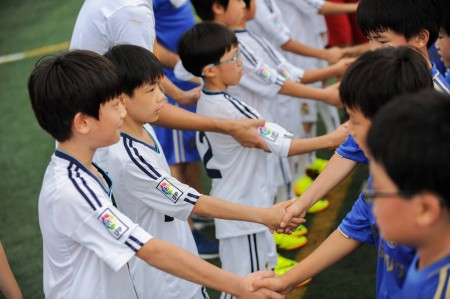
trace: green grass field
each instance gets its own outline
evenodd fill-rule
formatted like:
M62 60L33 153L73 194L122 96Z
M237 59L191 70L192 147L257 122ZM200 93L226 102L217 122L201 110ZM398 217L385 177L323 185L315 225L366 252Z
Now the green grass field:
M39 57L32 57L18 61L0 64L0 134L1 138L0 151L0 164L2 176L0 187L2 191L0 201L0 239L6 251L11 266L25 298L43 298L42 283L42 244L37 215L37 201L42 177L54 147L54 141L38 127L30 107L26 89L27 77ZM82 4L81 0L58 1L47 0L33 1L29 0L13 1L2 0L0 14L0 56L37 49L46 46L69 41L78 11ZM350 257L316 277L308 287L300 293L294 292L288 298L356 298L374 298L376 252L374 248L364 246L360 250ZM309 217L308 225L326 228L319 233L313 230L310 235L316 234L317 240L299 251L284 253L294 259L303 251L312 249L335 227L350 208L361 181L367 170L359 169L354 176L353 183L347 194L347 198L338 212L337 220L332 223L322 223L321 215ZM211 298L218 298L217 293L211 290Z

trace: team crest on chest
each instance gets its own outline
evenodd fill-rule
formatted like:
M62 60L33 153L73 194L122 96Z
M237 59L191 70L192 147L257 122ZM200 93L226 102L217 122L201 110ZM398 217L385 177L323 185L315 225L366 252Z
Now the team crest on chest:
M167 197L172 201L175 203L176 203L183 194L183 192L179 189L173 185L166 179L165 178L158 184L157 189L159 190Z
M106 209L98 218L104 225L107 230L117 239L118 239L128 230L128 226L123 223L120 219L115 216L113 212L109 209Z

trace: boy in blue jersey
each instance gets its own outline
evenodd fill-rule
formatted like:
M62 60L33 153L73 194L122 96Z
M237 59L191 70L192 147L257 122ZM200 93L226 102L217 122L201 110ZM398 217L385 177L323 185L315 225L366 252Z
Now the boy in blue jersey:
M373 118L380 109L394 97L401 94L417 91L423 88L431 88L432 82L427 64L420 54L408 47L385 48L365 53L352 64L345 74L341 83L340 90L342 101L350 116L350 131L358 151L354 151L343 158L337 155L337 159L347 159L364 163L369 163L364 153L366 136ZM269 287L281 291L288 291L298 282L313 276L340 260L352 252L363 243L375 244L379 252L377 264L377 298L389 298L400 292L406 271L414 255L414 250L408 247L395 244L380 238L371 208L364 200L363 194L359 196L353 207L339 226L315 251L299 263L297 267L277 279L257 282L253 285ZM356 142L362 149L357 148Z
M196 25L179 40L179 54L185 68L194 75L203 76L204 85L197 109L197 113L221 118L232 119L260 118L261 116L257 110L229 94L228 87L239 83L242 76L242 62L235 33L226 27L212 22L205 22ZM272 202L267 176L271 170L266 163L267 154L259 150L247 149L222 134L211 134L207 132L200 132L197 136L197 144L208 174L212 180L211 195L219 197L227 196L236 203L257 207L269 206ZM216 235L220 242L220 256L223 269L242 275L261 269L275 267L277 260L273 238L261 225L245 222L216 219ZM307 139L294 138L284 129L276 124L267 122L265 128L261 128L260 133L264 137L273 154L279 157L285 157L333 146L345 131L344 126L338 131L328 135ZM225 293L221 298L230 298Z
M417 252L407 272L401 295L395 298L410 299L430 298L439 299L450 298L450 186L448 182L448 170L450 166L450 157L448 153L450 146L450 96L431 90L426 90L421 92L400 97L382 108L373 120L373 124L368 134L367 143L370 153L370 167L373 178L373 187L366 190L365 198L372 202L374 214L381 237L396 243L405 244L416 248Z
M438 38L436 42L436 47L440 56L442 61L447 69L446 80L450 85L450 13L449 15L450 7L450 1L442 1L442 5L441 12L442 12L441 19L441 26Z
M112 182L106 172L92 162L95 150L119 142L121 129L126 113L119 97L122 91L115 67L105 58L91 51L77 50L40 60L28 79L28 91L35 116L40 126L58 141L58 146L46 170L39 199L39 223L43 239L44 294L46 298L139 298L132 283L127 263L135 256L157 268L193 282L236 293L244 298L253 298L255 294L248 291L249 278L244 279L231 273L227 273L180 248L155 238L115 207L111 190ZM257 295L262 298L283 297L266 291Z

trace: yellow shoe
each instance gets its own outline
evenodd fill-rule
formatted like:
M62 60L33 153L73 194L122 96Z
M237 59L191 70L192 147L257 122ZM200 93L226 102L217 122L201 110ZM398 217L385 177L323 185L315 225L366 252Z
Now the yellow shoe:
M303 225L301 225L297 227L298 228L294 230L291 234L291 236L299 237L302 236L306 235L308 233L308 229Z
M277 247L278 248L284 250L294 250L299 248L303 246L307 243L307 238L304 236L297 237L289 235L284 234L280 234L274 233L273 235L275 243Z
M312 214L321 212L327 209L328 208L330 204L328 200L326 199L321 199L318 201L312 206L308 209L307 213Z
M305 171L307 176L314 180L323 170L326 166L328 162L328 160L320 159L315 159L311 165L307 166Z
M312 280L312 278L310 278L302 282L298 285L294 288L296 288L303 287L309 284Z
M285 273L297 265L299 263L294 260L289 259L282 256L278 254L277 265L276 265L274 270L275 274L279 276Z

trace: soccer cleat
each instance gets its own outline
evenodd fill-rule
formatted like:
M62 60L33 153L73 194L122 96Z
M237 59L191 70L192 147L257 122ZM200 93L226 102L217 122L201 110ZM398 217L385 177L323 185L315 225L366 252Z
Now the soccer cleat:
M318 201L312 206L308 209L307 213L312 214L321 212L327 209L328 208L330 204L328 200L326 199L321 199Z
M299 263L294 260L292 260L284 257L278 254L277 263L277 264L274 269L275 274L278 276L279 276L285 273L291 269Z
M294 185L294 191L297 196L299 196L313 183L313 179L307 175L305 175L296 181ZM323 211L329 207L329 201L326 199L321 199L318 201L312 206L310 208L307 212L311 214L317 213Z
M305 174L314 180L323 170L326 166L328 162L328 160L322 159L318 159L318 158L314 160L313 163L306 167Z
M278 249L285 250L294 250L299 248L303 246L307 243L307 238L304 236L297 237L289 235L283 234L274 233L273 235L274 241Z
M291 234L291 236L299 237L302 236L306 235L308 233L308 229L303 225L301 225L297 227Z
M196 229L192 230L192 231L199 255L200 258L205 259L211 259L219 257L219 247L218 243L208 239Z

